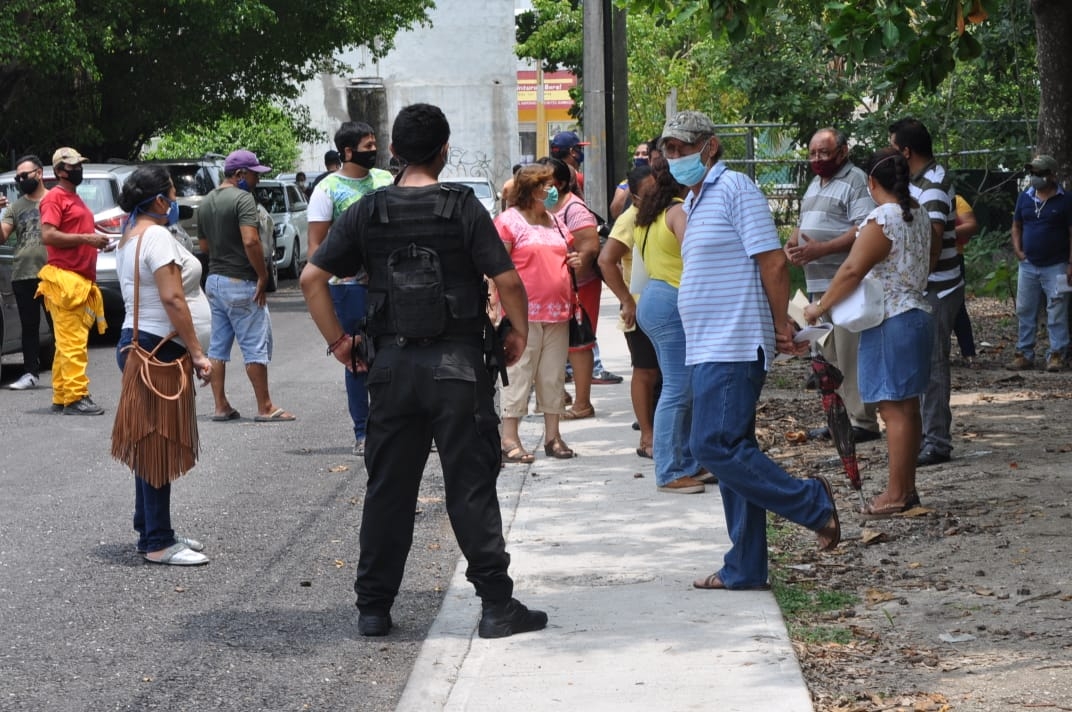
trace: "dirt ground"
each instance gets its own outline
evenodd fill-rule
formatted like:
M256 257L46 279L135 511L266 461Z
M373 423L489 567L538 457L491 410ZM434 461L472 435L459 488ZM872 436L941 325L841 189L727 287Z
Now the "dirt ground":
M1072 418L1072 372L1006 371L1015 347L1016 320L1012 303L975 299L969 301L979 353L973 368L963 362L954 341L952 377L954 452L950 463L918 469L917 480L922 507L890 520L864 522L854 513L861 507L828 440L791 445L784 434L824 424L818 393L794 386L803 383L809 365L800 359L772 371L758 418L759 433L770 454L795 474L825 473L834 482L843 528L843 544L832 554L817 555L811 533L788 525L772 553L777 579L853 596L855 602L833 611L814 612L800 620L812 634L794 634L796 651L818 712L857 712L885 710L945 710L955 712L1026 710L1072 710ZM884 440L856 447L863 469L863 492L868 498L882 491L886 480L886 445ZM824 630L840 631L846 642L822 642Z

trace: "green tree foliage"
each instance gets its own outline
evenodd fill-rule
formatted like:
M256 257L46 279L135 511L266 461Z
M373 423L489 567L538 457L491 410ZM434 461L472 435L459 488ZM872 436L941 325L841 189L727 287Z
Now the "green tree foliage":
M306 107L283 107L262 101L240 116L224 116L209 124L195 124L163 134L151 150L144 155L148 159L189 158L211 153L225 155L238 148L252 150L264 164L271 166L277 173L294 169L299 156L301 143L323 141L328 138L323 133L309 129L309 113Z
M242 116L260 100L296 98L301 83L323 72L343 69L331 58L346 47L365 45L378 57L390 49L396 33L426 20L434 0L364 0L355 3L330 0L152 0L6 0L0 20L0 155L33 150L45 155L58 145L71 144L95 158L134 158L148 138L169 127L211 122L223 116Z

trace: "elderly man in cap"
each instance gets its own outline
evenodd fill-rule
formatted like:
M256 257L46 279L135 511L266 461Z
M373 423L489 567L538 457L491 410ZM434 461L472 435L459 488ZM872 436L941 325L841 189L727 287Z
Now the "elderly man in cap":
M87 372L89 327L95 322L100 333L104 333L103 300L95 282L98 250L109 248L109 237L96 233L93 213L76 192L83 179L82 163L89 161L73 148L65 147L55 151L52 158L53 169L58 182L40 201L41 238L48 256L47 264L40 270L37 294L43 296L46 309L52 317L56 348L52 370L53 392L52 412L68 415L100 415L105 411L90 398Z
M1068 196L1057 181L1058 164L1052 156L1040 155L1024 166L1029 175L1029 187L1018 197L1011 231L1013 248L1019 262L1016 308L1019 326L1015 357L1007 367L1011 370L1026 370L1034 367L1038 311L1043 298L1046 302L1049 349L1046 364L1047 372L1061 371L1069 342L1068 307L1068 287L1072 282L1072 267L1069 263L1072 234L1072 205Z
M810 479L796 479L762 452L755 437L756 406L768 370L777 352L803 354L808 344L794 344L794 329L787 313L789 282L787 262L764 193L745 175L727 169L713 122L701 112L683 111L666 121L660 144L673 178L690 189L684 203L683 267L677 303L686 336L686 365L691 367L693 414L690 449L701 465L718 477L731 545L719 570L694 582L695 588L742 590L768 588L766 514L768 510L817 532L820 550L832 550L840 542L840 525L830 485L820 475Z
M260 219L257 205L251 193L259 182L260 176L272 168L260 164L256 154L247 150L236 150L225 158L223 184L203 199L198 211L200 248L209 255L209 271L205 287L212 313L212 334L208 354L213 363L211 384L215 405L213 421L227 421L239 418L239 412L231 406L225 391L225 370L233 345L237 339L244 360L246 372L254 390L258 413L254 419L259 422L294 421L295 416L274 404L269 394L267 368L272 356L272 331L266 292L268 277L267 264L259 234Z

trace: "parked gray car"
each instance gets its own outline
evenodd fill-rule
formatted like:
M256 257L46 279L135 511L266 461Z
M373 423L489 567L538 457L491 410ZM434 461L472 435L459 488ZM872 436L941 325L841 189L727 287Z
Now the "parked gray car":
M306 261L308 250L308 238L307 203L304 195L296 184L275 180L261 180L253 191L258 203L266 209L274 222L274 260L279 272L289 277L297 278Z

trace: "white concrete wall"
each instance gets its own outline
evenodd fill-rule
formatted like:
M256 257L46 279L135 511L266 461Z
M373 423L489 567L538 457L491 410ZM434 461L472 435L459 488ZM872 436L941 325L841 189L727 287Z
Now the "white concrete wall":
M443 176L486 176L499 186L510 176L510 169L518 159L514 3L497 0L438 0L430 16L431 25L400 33L390 54L378 62L371 62L367 50L358 48L339 57L354 70L346 77L324 75L307 84L300 102L309 106L314 126L332 137L341 123L352 118L347 115L346 88L353 77L379 77L385 86L389 121L406 105L418 102L432 103L443 109L451 125L451 158ZM324 151L334 147L329 137L328 143L304 146L299 168L308 171L322 170ZM381 151L386 152L390 136L378 136Z

